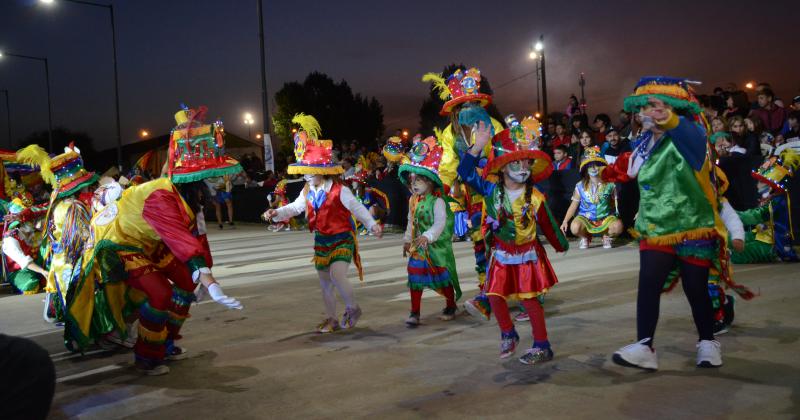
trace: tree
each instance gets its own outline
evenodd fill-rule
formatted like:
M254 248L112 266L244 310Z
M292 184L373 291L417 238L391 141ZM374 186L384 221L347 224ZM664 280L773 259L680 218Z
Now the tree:
M296 127L291 122L292 117L297 113L301 112L312 115L318 120L322 128L322 139L332 139L337 148L354 141L363 146L373 147L384 132L382 105L373 97L368 98L354 93L345 80L336 83L328 76L319 72L311 72L302 83L296 82L285 83L275 96L277 106L273 119L274 130L279 140L278 154L281 159L292 155L293 145L291 129Z
M431 90L428 97L424 100L419 110L420 120L419 132L425 136L432 135L434 127L441 129L445 128L450 122L449 116L441 116L439 113L445 102L440 99L438 93ZM457 65L453 63L443 68L442 75L446 78L453 74L457 69L468 70L462 63ZM491 117L502 123L504 119L502 115L494 104L487 106L487 111ZM491 95L493 94L488 78L481 74L481 81L480 92Z
M72 142L81 151L81 155L85 165L90 168L94 165L101 164L97 160L98 155L94 145L94 139L84 132L76 132L63 127L56 127L52 131L54 150L47 150L49 146L48 131L41 131L35 132L27 136L19 145L20 149L32 144L37 144L52 154L58 155L64 152L64 148Z

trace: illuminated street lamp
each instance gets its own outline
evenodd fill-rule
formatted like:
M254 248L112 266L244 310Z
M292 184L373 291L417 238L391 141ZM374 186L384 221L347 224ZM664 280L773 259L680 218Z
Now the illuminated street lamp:
M142 129L139 134L142 139L149 137L149 132L147 130L143 129Z
M747 89L751 89L751 91L754 87L754 83L752 82L747 82L745 85L745 86Z
M254 123L253 115L249 113L245 113L243 119L244 124L248 126L248 140L252 138L252 135L251 128Z

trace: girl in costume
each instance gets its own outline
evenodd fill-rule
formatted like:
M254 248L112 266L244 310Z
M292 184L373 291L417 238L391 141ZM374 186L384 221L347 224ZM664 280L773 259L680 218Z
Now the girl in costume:
M24 201L20 198L14 198L6 207L7 213L2 242L2 250L5 260L5 277L12 286L22 294L36 294L44 284L44 280L48 273L42 266L41 258L38 251L39 247L35 239L36 221L45 215L46 209L28 207L33 203Z
M546 153L532 148L539 129L527 130L513 118L509 118L509 128L494 136L492 152L484 171L485 180L477 174L476 169L480 152L492 137L490 128L481 122L475 129L475 143L463 157L458 169L460 177L484 198L486 236L490 254L485 291L501 330L501 358L508 358L515 353L519 338L510 317L507 302L509 298L519 299L529 315L534 337L533 346L519 359L522 364L533 364L551 360L554 354L548 340L543 309L537 298L558 282L544 249L537 237L538 226L558 253L568 250L568 243L553 218L546 204L544 195L535 188L534 184L546 178L553 170L550 157Z
M603 174L604 179L637 179L641 197L634 231L640 240L640 270L637 303L637 342L621 348L612 357L617 364L651 370L658 369L658 360L653 345L653 339L658 321L660 300L663 287L674 267L678 267L683 288L689 302L698 334L696 365L700 367L717 367L722 365L720 342L714 341L714 313L708 286L709 274L715 260L726 262L720 255L724 251L727 232L720 216L720 197L716 182L716 171L710 156L705 130L693 118L702 112L685 80L662 77L646 77L641 79L633 94L625 99L625 111L641 113L643 131L632 152L617 159L613 168L607 168Z
M604 158L600 156L600 150L597 146L586 148L580 165L581 181L577 183L572 198L572 202L561 225L561 230L566 233L568 226L572 233L580 238L579 249L587 249L591 240L592 235L602 235L603 248L611 249L613 239L623 231L623 224L617 217L615 184L611 182L603 182L600 176L602 169L608 165ZM578 215L572 220L577 211Z
M311 231L315 233L314 261L319 277L327 317L316 327L319 333L330 333L341 328L353 328L363 312L356 302L352 286L347 278L347 271L351 260L355 263L361 279L363 279L353 216L378 237L382 236L382 228L347 187L338 182L339 177L344 171L340 165L333 163L331 154L332 144L331 140L319 140L320 126L312 116L297 114L292 121L302 127L294 137L296 162L288 166L288 174L303 174L308 183L294 202L280 208L267 210L263 215L266 220L284 221L305 212ZM335 288L347 305L340 324L337 318Z
M434 137L429 137L414 145L409 154L410 162L400 166L398 174L402 182L410 187L413 194L409 201L408 225L404 237L403 256L409 255L408 266L408 283L411 299L411 311L405 325L413 328L419 325L422 293L426 287L433 290L446 298L446 305L439 318L444 321L454 320L457 308L456 301L461 297L452 245L453 215L445 201L441 196L442 184L437 172L443 150Z

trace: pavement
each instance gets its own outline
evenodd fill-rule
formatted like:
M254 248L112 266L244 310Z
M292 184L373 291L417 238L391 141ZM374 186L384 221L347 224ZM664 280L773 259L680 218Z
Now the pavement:
M663 297L656 342L661 370L653 374L612 364L613 351L635 340L635 302L639 252L630 244L607 250L597 247L558 254L547 248L560 282L546 297L545 306L549 336L556 359L537 366L522 365L515 359L499 361L499 330L494 322L485 322L463 315L448 323L436 319L444 301L434 293L424 293L421 327L409 330L403 323L409 309L401 234L360 238L366 280L360 284L353 268L350 275L364 314L356 329L322 336L312 330L324 318L318 280L310 262L313 238L308 232L267 232L262 226L242 226L209 233L215 261L214 272L228 293L244 302L244 310L230 310L210 301L193 306L180 343L191 353L189 359L171 363L169 376L143 377L132 368L132 353L91 349L83 355L68 353L63 346L61 329L41 321L42 295L19 296L0 291L0 332L32 338L50 352L58 377L51 418L111 419L128 418L169 419L201 418L527 418L771 418L796 418L800 415L799 300L800 265L782 264L736 266L736 279L761 294L755 300L737 302L734 328L720 338L725 365L718 369L699 369L694 366L696 335L686 299L679 289ZM454 243L464 298L472 297L477 289L470 242ZM531 345L530 324L518 323L522 349Z

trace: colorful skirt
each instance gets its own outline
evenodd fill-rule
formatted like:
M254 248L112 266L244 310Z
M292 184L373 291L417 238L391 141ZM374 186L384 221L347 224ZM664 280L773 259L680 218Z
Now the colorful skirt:
M447 268L435 266L427 259L415 252L414 252L408 261L407 271L408 273L408 288L414 290L422 290L426 289L439 290L453 285L453 281Z
M557 278L544 249L539 241L536 240L525 245L510 245L497 241L497 246L492 254L487 273L486 285L484 289L486 294L499 296L506 299L510 298L520 300L537 297L545 293L557 283Z
M582 224L588 233L593 235L597 235L605 233L608 229L610 225L618 220L617 216L613 215L608 216L600 220L593 221L582 215L575 216L575 220Z
M340 261L351 263L355 253L356 247L354 235L350 230L342 233L331 235L325 235L318 232L315 235L314 253L313 262L317 270L322 271L326 271L333 262Z

